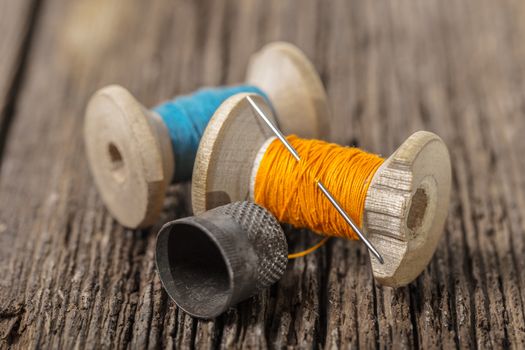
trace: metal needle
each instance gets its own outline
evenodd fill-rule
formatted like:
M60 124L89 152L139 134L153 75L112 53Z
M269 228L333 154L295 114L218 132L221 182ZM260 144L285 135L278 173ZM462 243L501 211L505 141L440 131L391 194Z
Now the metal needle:
M316 180L316 184L322 192L336 209L346 222L351 226L354 231L364 243L372 254L376 257L381 264L385 264L383 258L371 243L364 235L348 214L344 210L339 203L328 190L320 180ZM258 106L251 98L250 96L245 97L258 115L269 127L297 161L302 160L296 150L287 140L281 132L267 117Z

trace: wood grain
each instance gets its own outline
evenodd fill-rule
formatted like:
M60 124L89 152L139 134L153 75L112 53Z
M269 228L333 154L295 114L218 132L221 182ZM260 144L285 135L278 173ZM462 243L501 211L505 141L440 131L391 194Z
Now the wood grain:
M0 36L0 47L24 47L25 60L17 53L0 67L20 67L23 79L13 88L13 74L0 74L0 100L10 93L17 106L5 114L11 121L0 170L0 332L2 347L85 348L232 347L419 347L430 348L471 347L492 348L525 346L525 177L525 20L525 3L517 0L406 1L242 1L163 1L43 0L41 7L24 7L19 0L2 2L2 27L13 21L14 34ZM270 40L288 40L300 46L320 70L332 108L335 142L357 145L388 156L410 133L423 128L441 135L451 151L453 175L452 200L445 234L429 267L412 285L394 291L374 284L365 247L357 243L334 239L318 253L293 261L281 281L270 290L242 304L214 321L197 321L178 311L163 291L154 270L155 227L149 231L128 231L117 225L106 212L89 175L81 137L82 120L87 99L99 87L115 82L127 87L145 106L201 86L241 81L250 53ZM189 188L187 184L172 187L161 220L189 215ZM306 232L288 229L294 251L310 245L316 238ZM30 35L24 35L28 23L35 23Z
M37 0L25 0L13 2L6 0L0 1L0 32L3 36L0 40L0 85L0 159L4 147L11 122L11 117L16 106L16 100L17 94L23 80L25 64L31 44L31 40L34 29L36 23L41 1Z

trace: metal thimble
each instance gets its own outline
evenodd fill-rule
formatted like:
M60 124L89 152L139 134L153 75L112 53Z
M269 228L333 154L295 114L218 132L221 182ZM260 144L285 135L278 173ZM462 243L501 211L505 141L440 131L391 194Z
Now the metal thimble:
M176 220L165 224L159 232L156 247L156 264L162 282L166 291L179 307L191 315L202 318L213 318L224 312L230 307L275 283L284 273L287 263L287 245L283 230L274 216L265 209L251 202L244 201L231 203L208 211L200 215Z

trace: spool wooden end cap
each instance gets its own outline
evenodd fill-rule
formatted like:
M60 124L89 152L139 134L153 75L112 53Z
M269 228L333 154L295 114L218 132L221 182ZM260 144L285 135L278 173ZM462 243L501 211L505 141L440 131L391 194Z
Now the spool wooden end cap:
M251 57L247 71L246 82L262 89L268 96L277 114L281 131L286 134L296 134L305 138L314 138L327 139L330 135L330 113L326 93L320 78L313 64L300 49L293 45L285 42L274 42L265 46Z
M162 208L164 195L172 176L174 167L170 141L167 132L162 122L152 115L123 87L113 85L104 88L95 93L89 102L86 111L84 130L85 147L91 171L100 194L110 213L123 225L131 228L144 227L153 224Z
M192 190L192 204L194 213L198 215L206 211L233 201L240 201L249 199L251 179L254 161L260 148L268 138L273 135L271 130L257 116L245 96L249 95L261 108L265 114L275 122L270 108L258 94L236 94L225 101L217 110L209 122L201 140L197 154L193 173Z
M443 231L449 205L451 181L451 167L448 149L440 137L430 132L420 131L410 136L380 167L373 178L367 194L363 222L363 229L375 247L383 256L385 263L381 264L371 254L371 260L374 276L381 284L396 287L408 284L413 280L425 269L432 257Z

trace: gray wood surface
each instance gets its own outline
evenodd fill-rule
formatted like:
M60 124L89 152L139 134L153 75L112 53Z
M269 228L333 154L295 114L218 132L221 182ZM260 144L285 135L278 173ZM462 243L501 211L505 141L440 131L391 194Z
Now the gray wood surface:
M227 1L53 0L1 1L0 6L0 96L3 149L0 168L0 347L85 348L150 348L179 346L183 348L280 347L444 348L459 347L525 347L525 85L525 2L518 0L398 1ZM112 81L128 87L146 106L201 86L241 82L249 54L265 43L278 38L296 43L312 58L325 83L334 114L332 122L335 140L387 155L415 130L425 129L438 133L450 147L453 164L452 203L444 237L428 269L410 286L395 290L379 287L373 281L365 248L358 243L334 239L319 252L291 262L283 279L270 290L246 302L214 321L198 321L179 312L163 291L154 269L155 227L147 231L127 231L114 222L104 208L88 172L81 135L84 108L91 93ZM189 214L189 184L172 187L162 221ZM306 232L289 229L296 251L317 239Z
M10 125L16 104L16 99L20 85L23 80L27 57L36 21L36 15L39 10L40 1L36 0L22 0L18 1L0 0L0 31L1 35L0 44L0 158L7 138L7 131Z

